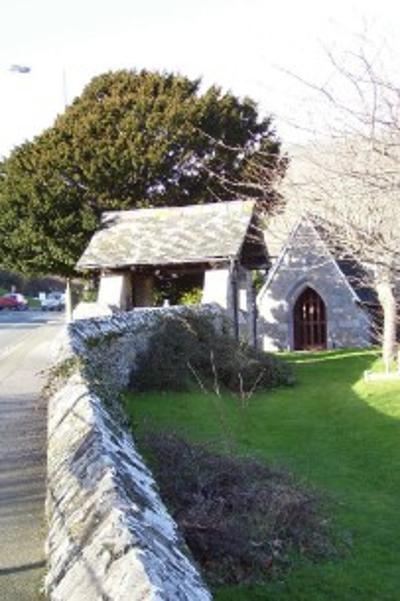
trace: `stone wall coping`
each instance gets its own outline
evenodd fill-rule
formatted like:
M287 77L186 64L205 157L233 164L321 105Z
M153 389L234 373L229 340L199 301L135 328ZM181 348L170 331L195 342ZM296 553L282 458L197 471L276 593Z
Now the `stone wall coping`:
M48 570L45 587L51 601L209 601L212 597L189 553L175 523L161 499L153 477L137 450L131 434L111 413L82 370L77 369L49 399L48 422L48 470L47 511L49 527L47 542ZM59 362L84 355L89 360L97 360L98 347L91 348L87 343L95 338L105 341L113 334L110 344L116 346L115 352L110 354L110 362L116 362L117 350L123 350L125 342L132 344L132 330L141 331L143 325L151 335L160 315L176 315L185 311L178 308L136 310L128 313L73 322L67 329ZM221 310L203 307L192 311L222 316ZM109 365L110 369L118 370L119 365Z

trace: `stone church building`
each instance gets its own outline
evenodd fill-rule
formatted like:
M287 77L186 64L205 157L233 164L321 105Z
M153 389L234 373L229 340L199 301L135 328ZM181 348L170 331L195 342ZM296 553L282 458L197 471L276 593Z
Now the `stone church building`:
M372 318L369 310L374 304L374 299L354 265L337 259L329 248L322 235L310 221L303 219L296 224L275 260L257 299L258 315L258 337L259 347L267 351L327 349L370 346L372 339Z
M77 265L79 270L97 272L101 279L96 307L90 309L92 315L154 305L154 282L162 275L178 278L190 273L198 276L203 290L202 303L217 303L226 309L232 321L235 335L267 351L325 349L369 346L372 341L372 326L371 307L375 302L370 290L357 281L355 266L336 259L320 232L309 220L300 220L280 246L280 251L274 257L271 231L263 232L254 201L233 201L190 206L108 212L104 214L101 228L96 232ZM256 298L253 271L265 274L265 282Z

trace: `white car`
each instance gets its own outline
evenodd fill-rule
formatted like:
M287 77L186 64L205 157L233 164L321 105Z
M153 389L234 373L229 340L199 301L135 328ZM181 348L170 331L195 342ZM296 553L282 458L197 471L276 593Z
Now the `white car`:
M52 292L47 295L45 299L41 300L41 307L42 311L61 311L65 309L65 294L60 292Z

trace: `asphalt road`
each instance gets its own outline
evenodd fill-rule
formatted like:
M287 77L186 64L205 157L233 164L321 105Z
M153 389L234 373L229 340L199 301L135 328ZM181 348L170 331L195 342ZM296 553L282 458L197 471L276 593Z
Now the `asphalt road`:
M62 331L63 315L51 313L42 313L34 311L14 312L3 310L0 314L0 601L38 601L41 597L40 590L42 586L45 568L44 546L45 532L44 508L46 464L46 406L40 399L40 391L44 377L42 372L48 365L56 349L58 334Z

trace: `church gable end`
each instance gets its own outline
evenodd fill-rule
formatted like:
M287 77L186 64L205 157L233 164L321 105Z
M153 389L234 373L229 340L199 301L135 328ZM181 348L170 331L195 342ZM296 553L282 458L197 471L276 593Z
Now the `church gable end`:
M369 344L369 318L360 305L359 299L318 233L310 222L302 220L295 227L280 255L276 260L258 297L260 347L266 350L281 350L331 348L354 346L365 346Z

